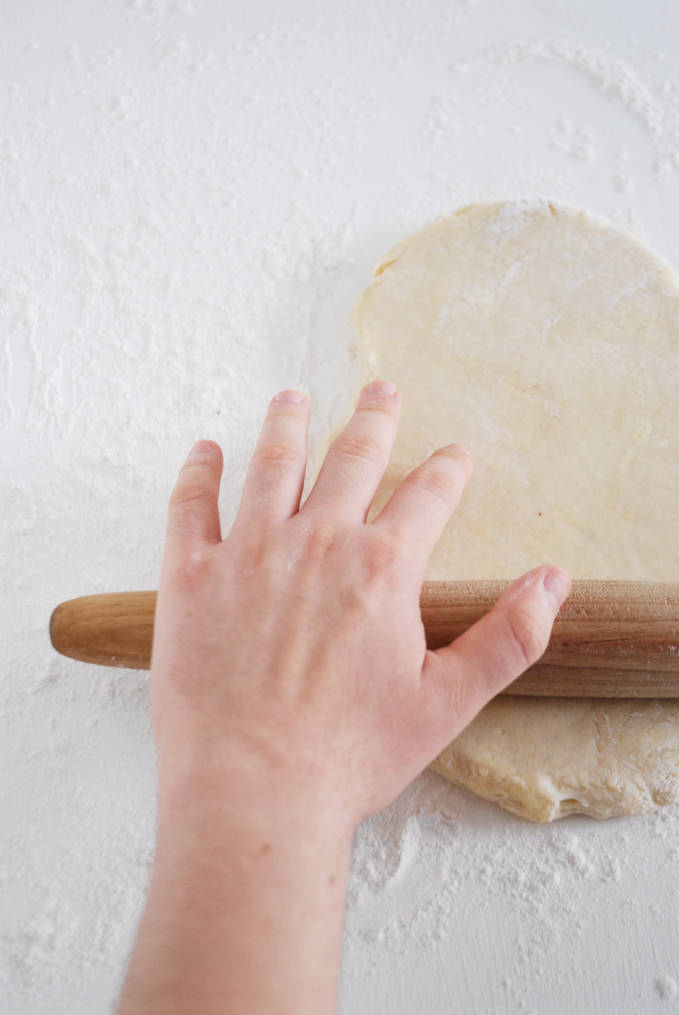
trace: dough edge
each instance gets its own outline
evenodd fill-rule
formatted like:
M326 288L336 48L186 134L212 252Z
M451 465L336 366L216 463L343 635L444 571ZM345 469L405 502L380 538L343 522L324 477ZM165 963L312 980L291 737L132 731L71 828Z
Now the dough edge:
M635 784L604 787L599 793L593 793L591 784L583 786L573 782L557 787L553 779L546 777L530 780L516 770L506 769L500 774L497 767L479 764L467 746L479 717L430 763L429 769L456 786L462 787L520 817L538 823L547 823L576 813L600 819L649 813L664 805L679 803L679 746L676 751L677 763L667 777L653 769L649 778L640 773ZM373 375L362 323L362 306L372 288L380 283L380 276L398 261L411 242L456 216L479 213L483 215L508 205L525 212L549 210L553 215L562 212L576 216L644 250L655 262L659 270L676 288L677 275L672 265L636 234L596 213L568 203L544 198L469 203L447 214L441 214L391 248L375 266L372 279L355 304L353 317L357 332L361 365L359 390ZM544 702L545 699L521 698L523 707L531 709L530 701ZM614 709L619 705L624 709L628 702L617 700ZM490 714L494 703L490 702L483 711ZM666 702L648 702L663 709ZM583 703L596 704L596 699L585 699ZM675 721L679 725L679 701ZM630 707L638 706L638 702L629 702Z

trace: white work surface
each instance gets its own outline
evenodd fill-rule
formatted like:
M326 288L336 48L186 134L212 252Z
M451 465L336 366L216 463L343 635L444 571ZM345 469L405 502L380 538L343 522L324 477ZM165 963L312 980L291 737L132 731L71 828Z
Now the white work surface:
M0 410L2 466L0 928L0 1010L15 1015L78 1015L111 1011L143 898L152 858L155 772L144 673L94 668L55 656L46 636L50 611L62 599L89 592L156 587L168 491L193 439L215 437L225 451L224 520L232 518L243 473L266 402L282 386L302 386L315 398L315 437L347 412L357 370L350 310L379 256L432 217L473 201L538 194L585 206L631 227L679 266L679 14L674 0L519 0L361 0L288 2L196 0L3 0L0 4ZM671 809L646 818L533 827L427 773L388 810L359 830L348 903L341 994L342 1015L646 1014L679 1010L679 813Z

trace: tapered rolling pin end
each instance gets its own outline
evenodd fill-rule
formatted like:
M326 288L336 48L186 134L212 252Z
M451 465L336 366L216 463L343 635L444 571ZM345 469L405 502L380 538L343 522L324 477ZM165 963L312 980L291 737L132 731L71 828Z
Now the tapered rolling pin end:
M150 664L156 597L156 591L135 592L93 595L80 597L59 604L51 615L49 629L52 646L62 654L79 661L117 667L148 669Z

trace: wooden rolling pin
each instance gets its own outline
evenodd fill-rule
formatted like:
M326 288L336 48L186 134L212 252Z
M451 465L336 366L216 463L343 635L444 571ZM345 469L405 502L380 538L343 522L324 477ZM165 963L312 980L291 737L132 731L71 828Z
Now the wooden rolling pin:
M679 697L679 584L614 581L574 581L572 590L556 621L548 649L539 662L506 689L505 694L584 697ZM155 590L85 596L62 603L52 612L50 632L53 647L65 655L87 662L119 667L148 668L150 661L156 594ZM489 610L508 583L495 581L424 583L420 605L429 648L436 648L452 640Z

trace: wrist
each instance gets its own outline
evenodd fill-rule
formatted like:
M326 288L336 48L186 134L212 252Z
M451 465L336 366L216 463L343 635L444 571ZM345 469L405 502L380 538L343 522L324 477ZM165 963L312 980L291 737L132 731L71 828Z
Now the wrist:
M304 836L309 843L316 842L349 851L358 822L353 815L336 787L327 788L308 769L293 767L284 768L269 766L261 759L253 759L241 753L227 762L218 762L203 755L192 758L173 758L171 762L159 757L158 804L158 836L177 833L178 829L197 832L201 828L209 831L210 838L239 836L265 837L269 834L278 838Z

